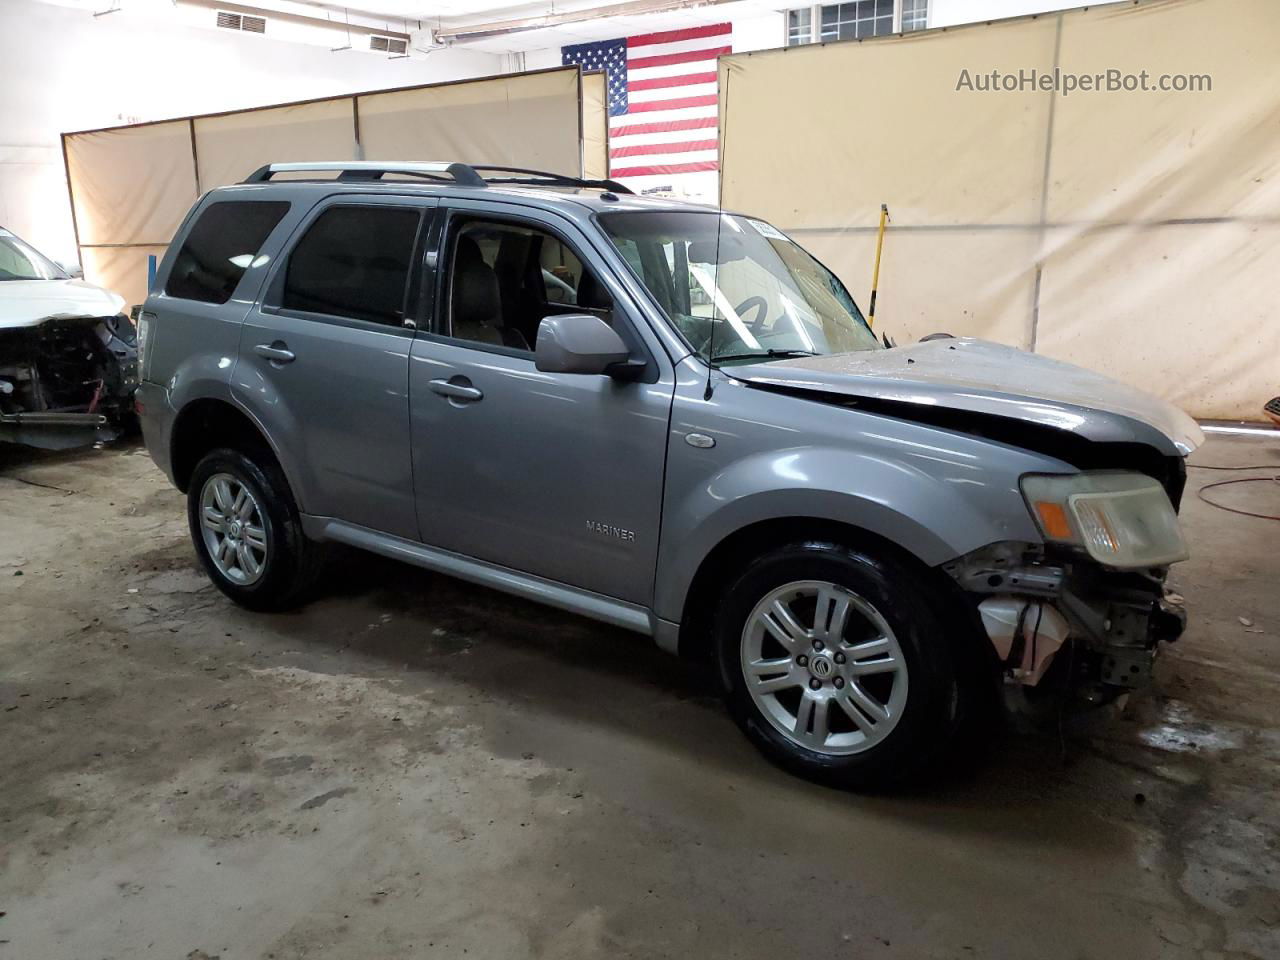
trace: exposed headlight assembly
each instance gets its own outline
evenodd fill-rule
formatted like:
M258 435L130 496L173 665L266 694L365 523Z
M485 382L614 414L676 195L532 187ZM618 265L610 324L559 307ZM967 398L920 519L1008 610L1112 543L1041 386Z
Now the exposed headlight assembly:
M1174 509L1164 489L1152 478L1132 472L1087 472L1070 475L1025 475L1021 481L1022 492L1042 534L1050 541L1082 547L1096 562L1115 568L1136 568L1161 566L1187 559L1189 555Z

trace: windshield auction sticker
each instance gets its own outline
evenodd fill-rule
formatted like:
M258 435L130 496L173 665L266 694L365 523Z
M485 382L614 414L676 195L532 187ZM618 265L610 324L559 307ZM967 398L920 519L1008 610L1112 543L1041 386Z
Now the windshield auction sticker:
M769 224L762 221L751 219L746 221L753 226L761 235L767 238L782 241L788 240L781 232Z

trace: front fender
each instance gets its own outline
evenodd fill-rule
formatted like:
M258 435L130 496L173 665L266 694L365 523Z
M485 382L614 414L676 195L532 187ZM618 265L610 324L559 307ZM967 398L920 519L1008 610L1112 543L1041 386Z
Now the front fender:
M1053 465L1055 461L966 437L949 437L947 446L934 446L927 457L918 448L893 457L873 443L866 449L828 445L804 446L752 454L722 466L699 483L676 483L665 506L654 610L661 619L680 622L687 593L698 569L712 550L729 536L756 523L789 518L831 521L863 529L893 542L932 567L1001 539L1038 542L1041 538L1022 502L1017 478L1023 473ZM988 453L984 463L971 448Z

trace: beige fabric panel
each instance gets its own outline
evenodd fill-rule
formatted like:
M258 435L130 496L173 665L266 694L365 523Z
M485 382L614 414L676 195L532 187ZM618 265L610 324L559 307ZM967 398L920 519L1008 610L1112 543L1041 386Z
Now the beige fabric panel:
M87 245L115 243L166 243L197 198L189 121L183 120L66 136L65 141L79 243ZM86 261L86 279L102 282L90 274Z
M1202 418L1262 420L1261 406L1280 391L1280 323L1276 319L1277 290L1280 286L1280 223L1265 225L1238 222L1197 225L1169 225L1140 229L1104 229L1088 236L1049 237L1056 250L1046 264L1042 281L1038 352L1085 366L1153 391Z
M1161 74L1208 74L1213 88L1203 93L1137 91L1076 94L1058 99L1051 154L1052 186L1047 218L1051 221L1148 222L1169 219L1280 215L1280 4L1273 0L1181 0L1140 6L1097 7L1063 16L1062 70L1095 75L1111 69L1147 70L1155 81Z
M1035 221L1039 215L1049 100L1036 92L984 95L955 91L961 69L1019 68L1029 62L1052 63L1056 32L1053 18L1022 21L1002 29L981 28L777 50L721 58L719 75L722 119L722 196L725 207L748 209L783 228L864 226L876 223L881 202L889 202L896 220L912 224L964 225Z
M82 264L86 279L115 292L125 298L126 312L130 306L143 303L147 297L148 255L155 254L158 259L164 256L166 245L151 245L147 246L103 248L82 248Z
M1024 346L1027 310L1032 301L1034 276L1024 270L992 271L991 264L1028 262L1034 255L1037 235L1032 231L980 230L900 231L887 235L881 266L877 330L884 329L898 342L907 343L936 332L979 337ZM875 231L844 232L793 230L792 237L843 280L856 301L867 310L875 251ZM956 283L956 276L969 276L977 281L965 285Z
M606 83L606 75L602 72L585 73L582 78L582 127L583 177L590 179L603 179L608 177L608 113Z
M1159 394L1201 417L1257 420L1280 375L1280 326L1273 320L1280 237L1280 4L1270 0L1169 0L1086 10L892 39L735 56L721 60L723 204L764 216L808 246L840 274L862 304L867 300L879 203L888 203L894 220L886 236L877 325L902 342L938 330L985 336L1083 364ZM956 92L959 70L1053 69L1056 43L1061 70L1081 74L1120 70L1211 75L1211 92L1189 92Z
M484 80L360 96L358 102L362 148L366 159L439 160L522 166L578 174L582 167L578 70L577 66L533 74L518 74Z
M201 191L241 181L256 169L267 163L313 160L347 160L355 158L354 101L350 96L311 103L194 119Z

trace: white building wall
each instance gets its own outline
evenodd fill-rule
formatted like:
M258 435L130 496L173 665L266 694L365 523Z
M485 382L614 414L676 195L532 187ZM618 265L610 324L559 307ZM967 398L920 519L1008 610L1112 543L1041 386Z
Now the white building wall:
M928 24L932 28L1035 14L1083 6L1098 6L1111 2L1126 2L1126 0L1046 0L929 0Z
M375 89L502 73L502 56L462 49L442 50L423 57L393 60L354 51L331 53L329 48L187 24L188 10L169 18L123 11L95 18L89 11L24 0L0 0L0 222L58 260L73 260L76 256L59 136L63 132Z

